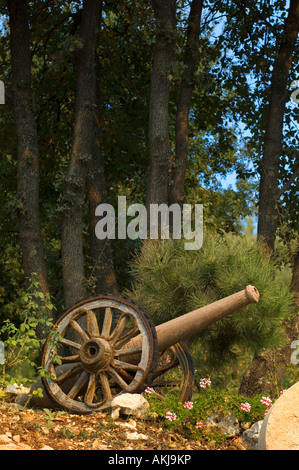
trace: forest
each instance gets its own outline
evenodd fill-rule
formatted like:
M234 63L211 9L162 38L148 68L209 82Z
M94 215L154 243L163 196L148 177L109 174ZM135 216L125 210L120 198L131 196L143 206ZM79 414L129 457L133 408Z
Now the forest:
M227 359L229 377L233 376L243 394L250 396L260 393L276 396L278 385L289 372L288 385L298 379L298 368L291 363L292 344L299 339L299 164L298 141L299 97L299 0L188 0L114 1L0 0L0 79L5 89L5 100L0 106L0 188L3 199L0 205L0 341L8 340L8 324L18 326L34 294L37 302L33 310L45 311L55 322L64 311L83 299L102 293L126 295L142 305L157 324L189 310L214 301L252 284L260 291L262 301L253 309L250 318L240 314L201 334L200 351L194 344L195 363L210 370ZM105 203L116 209L120 195L128 205L142 205L148 210L153 204L203 205L203 246L197 250L185 250L179 240L144 240L139 237L97 237L98 206ZM219 379L219 386L226 387L229 381ZM132 220L132 213L126 213L126 224Z

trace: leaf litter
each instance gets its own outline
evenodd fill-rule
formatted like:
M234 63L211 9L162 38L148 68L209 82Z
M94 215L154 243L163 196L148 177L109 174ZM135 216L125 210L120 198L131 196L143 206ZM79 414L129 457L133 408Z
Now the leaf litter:
M0 450L136 450L244 450L238 439L232 439L218 445L212 441L206 442L186 439L177 433L163 427L161 421L147 420L125 417L120 417L116 420L112 419L108 412L99 412L88 415L77 415L62 411L31 409L24 409L20 410L12 404L1 404L0 409Z

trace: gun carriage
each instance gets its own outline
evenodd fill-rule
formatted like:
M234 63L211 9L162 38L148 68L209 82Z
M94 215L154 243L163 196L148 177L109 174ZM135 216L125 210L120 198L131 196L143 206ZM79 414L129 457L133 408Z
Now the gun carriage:
M255 287L250 285L241 291L155 327L150 318L140 306L130 300L112 295L102 295L80 302L65 312L57 321L44 346L42 365L48 372L42 379L43 387L54 406L64 408L73 412L85 414L107 408L113 397L124 392L134 393L143 391L147 386L155 387L166 373L176 366L180 366L182 376L179 388L179 397L182 402L191 399L194 377L193 361L184 341L225 317L251 303L259 302L259 293Z

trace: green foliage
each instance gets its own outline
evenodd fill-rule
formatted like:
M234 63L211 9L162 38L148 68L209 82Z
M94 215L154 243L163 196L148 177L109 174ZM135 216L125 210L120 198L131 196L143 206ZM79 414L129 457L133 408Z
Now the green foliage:
M286 0L269 3L249 0L243 10L237 2L208 2L202 27L199 52L200 57L190 115L190 152L185 185L185 203L204 203L206 225L216 232L239 231L238 219L252 213L256 200L254 176L258 175L266 119L272 67L287 10ZM101 129L101 149L105 164L109 202L116 203L118 195L127 195L128 204L145 201L148 161L148 124L149 96L155 28L150 2L104 2L100 41L98 47L100 74L99 92L100 96L99 124ZM39 141L40 159L40 212L46 260L51 290L56 306L62 305L61 251L60 242L62 202L61 197L73 134L76 87L75 52L82 45L79 41L81 2L35 2L29 2L32 61L32 86ZM218 333L211 329L203 337L204 344L214 341L213 354L222 357L222 344L232 331L230 354L234 354L236 341L256 349L277 342L282 335L279 326L287 308L274 302L285 293L276 291L269 301L271 285L264 291L264 275L252 272L254 267L245 265L247 258L236 253L229 257L226 269L230 271L227 277L224 268L226 252L213 248L217 258L214 262L207 255L205 263L200 253L181 253L177 246L176 262L171 258L168 265L159 266L153 258L153 266L148 265L148 292L140 293L141 302L152 314L157 324L172 313L181 314L208 301L216 300L230 290L228 284L230 278L234 290L238 288L239 261L245 285L252 276L263 297L258 307L252 306L226 320ZM0 186L2 201L0 208L0 323L8 318L18 329L24 295L24 281L17 223L17 145L11 99L11 65L7 3L0 1L1 39L0 43L1 73L7 92L7 104L1 107ZM175 146L175 114L183 67L187 11L185 2L178 2L177 55L174 63L169 108L169 124L171 147ZM296 119L299 109L288 99L279 177L281 187L287 182L298 164ZM281 201L280 216L287 222L280 230L283 241L288 243L298 239L298 219L297 188L294 183ZM120 288L127 287L131 274L128 269L136 244L129 240L117 240L112 243L117 276ZM237 190L223 189L220 181L233 171L238 177ZM86 218L83 228L86 259L86 274L91 278ZM290 78L290 84L298 76L298 64L295 59ZM213 30L218 14L223 20L223 31ZM160 274L165 278L156 298L156 287L160 282ZM244 136L244 126L250 133L250 137ZM208 281L215 276L215 286ZM244 123L239 130L236 121ZM141 272L136 275L142 283ZM291 255L297 247L290 247ZM298 44L293 57L298 55ZM289 297L286 292L285 306Z
M144 244L140 254L136 256L132 267L136 282L127 294L145 307L156 325L162 323L242 290L249 284L256 286L260 293L260 301L256 304L252 304L214 324L196 336L205 352L207 363L213 367L222 366L227 360L236 358L236 351L241 350L253 353L262 349L274 347L282 344L284 340L284 323L288 318L292 296L289 287L275 278L275 268L270 259L264 259L260 245L244 236L238 236L229 234L222 237L206 233L201 250L185 251L182 241L164 240L160 242L150 241Z
M67 413L64 411L54 411L47 408L44 408L43 410L48 420L47 423L46 427L49 429L52 429L54 422L53 420L58 417Z
M267 407L261 402L262 396L257 395L249 399L244 396L211 389L207 389L201 393L191 402L181 403L176 396L170 393L161 400L155 392L148 393L144 393L145 398L148 399L150 416L155 419L160 419L165 427L180 433L183 437L210 440L214 440L218 443L223 442L228 436L223 431L219 430L215 431L215 428L207 426L207 421L210 416L215 414L219 417L233 414L239 422L243 424L248 423L253 423L264 418ZM249 402L250 408L249 412L242 410L241 405ZM167 419L168 413L172 419Z
M53 306L49 299L46 299L44 294L40 291L38 282L33 281L30 286L27 293L22 296L21 301L23 308L19 324L17 325L8 319L4 321L0 329L0 338L4 345L4 363L0 365L0 388L15 383L24 385L33 381L38 371L42 376L46 371L41 370L39 363L41 348L45 341L49 331L53 326L53 322L50 314L53 309ZM35 393L39 394L38 389Z

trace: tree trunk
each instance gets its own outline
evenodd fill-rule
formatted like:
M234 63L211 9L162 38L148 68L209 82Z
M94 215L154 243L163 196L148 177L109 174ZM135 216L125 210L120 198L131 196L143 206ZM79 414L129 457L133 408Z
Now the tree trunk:
M252 397L258 394L264 394L274 398L278 398L280 390L279 385L286 371L287 367L290 363L292 351L290 347L293 340L298 340L299 334L299 315L295 315L286 330L287 338L288 340L286 346L272 350L268 350L259 354L256 354L252 362L244 375L239 389L239 393L248 397ZM294 306L294 312L298 311L298 304Z
M95 227L98 219L95 215L95 210L98 205L107 202L107 194L105 177L104 172L104 164L100 149L99 140L99 126L97 121L95 133L98 133L98 137L95 141L95 148L93 154L92 160L90 161L87 181L89 212L88 216L89 232L90 256L90 261L92 268L91 281L95 288L97 294L114 293L118 293L117 283L114 270L110 240L107 238L103 240L98 239L95 234Z
M101 1L85 0L83 6L81 29L81 35L82 47L77 49L76 55L77 71L77 86L75 118L73 139L70 159L66 176L63 199L64 209L62 224L62 269L65 307L68 307L85 297L87 293L85 276L83 246L83 222L87 167L92 158L94 147L94 128L95 116L98 112L97 101L96 50L98 43L98 35L100 26L101 8Z
M171 161L171 150L169 138L169 118L168 111L172 66L175 56L175 37L174 37L176 22L176 0L152 0L152 4L154 11L156 22L156 42L154 52L151 82L150 97L149 122L149 137L150 153L149 172L147 194L147 209L152 204L168 203L168 188L170 175Z
M10 27L10 40L12 75L12 91L18 148L18 167L17 182L18 202L17 209L20 241L27 287L28 287L33 277L38 280L41 291L45 294L49 294L49 289L43 247L39 209L39 156L37 130L32 102L31 77L31 62L30 39L28 20L27 2L23 0L9 0L8 4Z
M297 315L299 303L299 251L295 256L291 287L292 291L295 293L294 306L294 315L290 323L286 328L287 344L283 347L273 350L269 350L256 355L243 377L239 393L248 397L251 397L257 394L266 394L274 398L279 397L279 384L283 377L290 362L290 358L292 351L290 347L291 343L299 338L299 315Z
M98 219L95 215L96 207L100 204L107 203L107 188L106 184L104 160L102 155L100 141L100 130L99 109L100 103L99 90L99 61L96 57L96 80L94 108L95 112L93 116L94 135L91 143L93 146L91 159L88 164L87 183L88 213L89 245L89 254L88 261L92 268L90 279L96 294L111 293L118 293L117 283L113 264L111 244L109 239L100 240L96 236L95 229Z
M184 65L185 67L180 88L177 107L175 131L175 154L171 177L168 200L169 204L177 203L182 204L184 189L185 176L188 162L189 150L189 115L191 104L192 95L195 84L194 78L199 58L199 38L201 18L203 4L203 0L193 0L190 11L188 22L187 38L186 39Z
M299 296L299 252L299 248L298 246L298 250L294 258L294 264L292 276L291 285L293 291ZM299 299L299 297L298 296L298 301Z
M264 244L266 253L273 253L279 214L278 211L278 199L279 195L278 184L279 159L281 154L283 134L283 123L287 93L287 87L294 49L298 34L299 22L299 0L291 0L288 16L285 23L284 31L281 38L276 58L274 64L271 83L271 91L263 153L259 196L258 237Z
M279 160L281 152L283 133L283 122L287 92L287 86L294 48L298 36L299 22L299 0L291 0L288 15L274 64L271 85L271 92L262 163L259 199L258 238L263 242L266 253L273 253L278 221L278 200L280 193L278 187L278 180ZM283 377L290 360L290 342L298 338L298 316L295 316L287 330L288 344L284 347L278 348L274 351L266 351L256 355L245 374L238 392L249 397L259 393L267 394L273 397L277 395L279 383Z

